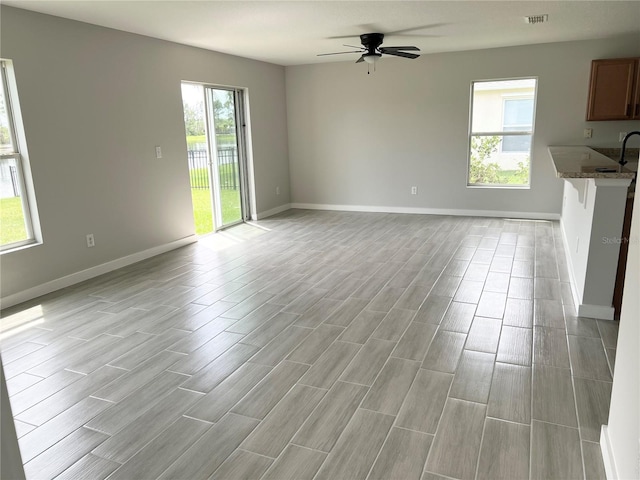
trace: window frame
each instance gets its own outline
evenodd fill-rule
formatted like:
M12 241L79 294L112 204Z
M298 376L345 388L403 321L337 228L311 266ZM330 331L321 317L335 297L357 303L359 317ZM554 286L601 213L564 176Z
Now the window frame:
M22 124L14 70L12 60L0 58L0 66L1 86L5 101L5 107L7 111L9 136L14 150L10 152L0 152L0 160L9 160L14 159L16 166L16 175L17 185L20 192L21 204L27 239L0 245L0 255L28 246L41 243L39 225L35 201L35 197L32 185L24 132Z
M537 104L537 96L539 79L535 76L528 76L526 77L517 77L476 80L472 80L470 87L469 125L468 132L467 155L466 184L467 188L515 189L531 189L532 167L532 160ZM519 81L520 80L531 80L535 81L533 92L533 110L532 115L531 130L524 131L499 131L477 132L473 132L474 98L474 85L480 83ZM497 136L501 137L510 136L524 136L531 135L531 144L529 152L529 176L526 184L502 184L480 183L471 183L471 163L472 141L473 137L486 137ZM500 122L504 130L504 100L508 99L531 98L531 96L520 93L510 94L503 95ZM525 153L523 152L506 152L509 153ZM500 150L502 154L502 142L501 142Z

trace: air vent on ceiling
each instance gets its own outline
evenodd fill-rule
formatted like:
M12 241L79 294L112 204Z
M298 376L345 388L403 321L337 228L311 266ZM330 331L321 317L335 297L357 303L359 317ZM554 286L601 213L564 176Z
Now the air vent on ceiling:
M538 15L526 16L525 19L526 23L531 24L536 24L543 23L548 21L548 14L540 14L542 15Z

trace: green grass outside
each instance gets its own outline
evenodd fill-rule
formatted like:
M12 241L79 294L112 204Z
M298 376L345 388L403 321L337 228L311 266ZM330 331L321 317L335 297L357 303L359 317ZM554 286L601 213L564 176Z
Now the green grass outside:
M235 145L236 139L234 134L216 134L216 141L219 146L228 145ZM206 143L206 135L200 135L198 136L186 136L188 146L198 144L202 144Z
M27 238L27 233L25 228L24 219L20 197L12 197L0 199L0 244L4 245L28 239Z
M200 235L213 232L213 220L211 206L211 194L210 189L192 189L192 196L196 233ZM241 219L240 197L239 190L222 190L221 195L223 224L231 223Z

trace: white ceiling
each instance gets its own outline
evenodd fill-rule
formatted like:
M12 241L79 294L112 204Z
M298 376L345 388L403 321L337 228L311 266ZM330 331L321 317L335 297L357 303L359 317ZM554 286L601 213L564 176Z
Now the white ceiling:
M294 65L338 61L356 61L357 54L317 57L319 53L351 50L342 44L359 45L358 34L376 32L387 33L383 46L416 45L425 53L446 52L563 41L604 38L623 34L636 33L640 43L640 1L588 1L450 1L266 1L111 1L3 0L4 4L198 47L283 65ZM548 23L535 25L525 24L524 15L549 14Z

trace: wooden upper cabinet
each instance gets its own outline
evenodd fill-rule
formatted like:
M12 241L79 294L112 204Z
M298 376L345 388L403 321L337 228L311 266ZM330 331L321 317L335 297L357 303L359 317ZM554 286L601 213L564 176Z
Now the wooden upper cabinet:
M586 120L591 121L616 120L628 120L640 118L640 58L625 58L623 59L608 59L592 61L589 95Z

